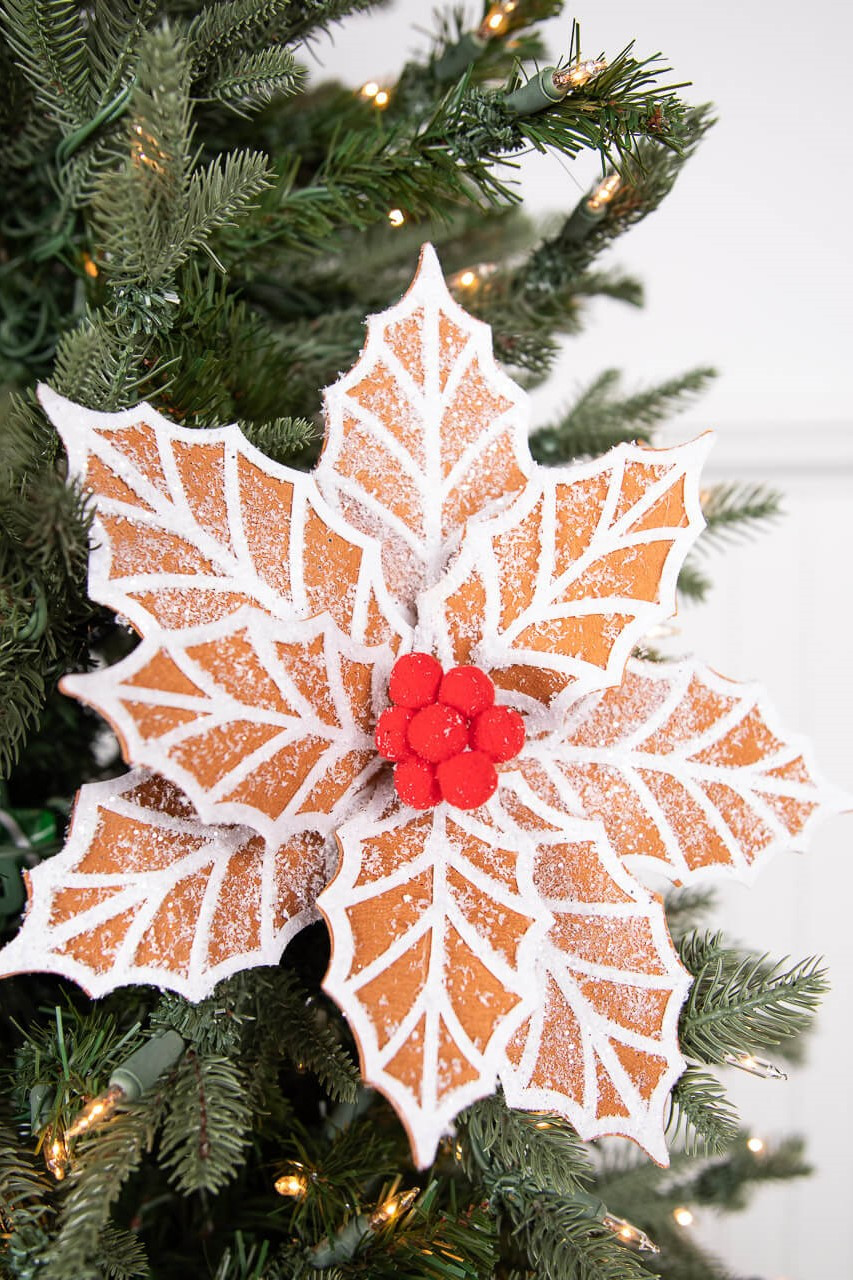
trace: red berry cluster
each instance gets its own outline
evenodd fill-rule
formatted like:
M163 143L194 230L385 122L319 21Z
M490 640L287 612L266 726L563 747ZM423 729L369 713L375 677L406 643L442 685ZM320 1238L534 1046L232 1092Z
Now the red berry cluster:
M490 677L476 666L460 666L444 672L438 660L427 653L412 653L397 659L390 676L389 695L393 705L382 712L375 731L376 748L384 758L395 763L394 784L399 797L410 806L421 811L444 801L463 810L474 809L485 803L498 787L495 763L509 760L519 753L525 741L525 725L519 712L494 705L495 689Z

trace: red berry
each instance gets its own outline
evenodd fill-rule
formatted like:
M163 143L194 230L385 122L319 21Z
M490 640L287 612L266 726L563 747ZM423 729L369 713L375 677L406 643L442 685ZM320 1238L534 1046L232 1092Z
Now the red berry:
M438 702L454 708L467 717L472 718L487 708L493 705L495 697L494 685L488 675L476 666L461 666L450 669L443 677L438 694Z
M524 719L516 710L502 706L497 706L483 711L474 722L472 730L472 744L477 750L486 754L493 760L501 762L509 760L518 755L524 744L526 735Z
M409 709L399 706L385 708L379 718L374 735L377 749L384 758L391 761L401 761L412 755L407 740L406 731L414 713Z
M422 653L412 653L400 657L395 663L391 673L389 685L389 695L393 703L406 708L416 709L435 702L442 676L442 668L437 659L430 654Z
M476 809L487 801L496 790L498 783L497 773L491 758L479 751L465 751L438 765L436 775L443 799L449 804L464 810Z
M394 784L397 794L404 803L419 811L435 806L442 799L433 767L425 761L411 757L397 765L394 771Z
M417 711L408 726L407 738L409 747L421 758L434 764L446 760L464 750L469 744L468 722L454 709L434 703Z

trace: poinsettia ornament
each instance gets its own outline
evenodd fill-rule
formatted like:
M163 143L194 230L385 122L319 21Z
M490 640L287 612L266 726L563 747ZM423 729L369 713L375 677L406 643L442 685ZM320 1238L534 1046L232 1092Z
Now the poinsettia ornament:
M489 328L464 313L447 291L434 251L425 246L414 284L399 304L371 320L359 362L326 393L327 442L313 476L272 464L231 427L206 431L177 427L145 404L118 414L97 414L40 388L42 403L65 441L70 471L95 497L89 593L128 619L142 639L118 665L65 679L63 687L108 717L134 770L126 778L81 788L65 850L29 873L30 904L20 934L0 955L3 972L42 968L68 975L96 994L130 982L154 982L199 999L227 972L277 961L289 937L321 911L333 940L325 987L351 1021L365 1080L386 1093L408 1130L417 1164L426 1165L460 1109L501 1083L511 1105L565 1114L583 1137L623 1133L664 1163L663 1108L683 1065L676 1025L689 980L672 947L660 899L636 880L635 869L652 866L679 882L712 871L749 872L773 846L804 840L822 811L839 807L800 743L786 737L756 689L731 683L694 664L656 665L629 659L642 635L674 611L678 568L703 525L697 481L708 438L665 451L623 444L598 460L567 468L539 469L527 453L525 396L493 362Z

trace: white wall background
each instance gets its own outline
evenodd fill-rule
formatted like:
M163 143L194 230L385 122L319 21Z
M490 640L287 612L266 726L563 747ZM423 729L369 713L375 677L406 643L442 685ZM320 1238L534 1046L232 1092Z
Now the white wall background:
M804 9L788 0L719 0L713 5L692 0L579 0L549 26L553 55L566 49L571 16L580 19L585 54L614 53L635 36L640 56L663 49L680 79L693 80L692 101L714 100L721 120L660 212L623 239L613 260L644 278L649 303L641 313L607 302L594 305L586 333L568 344L554 376L534 400L538 422L605 366L620 366L633 384L647 383L701 363L715 364L723 374L710 394L676 426L679 439L713 426L720 435L710 469L712 477L765 479L786 491L787 519L760 540L735 548L709 565L716 585L711 601L681 618L676 647L692 648L732 678L762 678L790 725L812 736L827 775L853 790L853 540L853 419L849 373L853 335L853 264L846 235L853 196L853 171L849 163L849 52L853 27L850 8L833 0L815 0ZM853 972L853 819L835 819L822 829L809 856L779 856L752 888L729 887L722 896L719 920L731 934L779 955L825 954L834 980L806 1066L784 1083L758 1082L731 1071L731 1093L754 1132L767 1139L792 1131L805 1132L817 1174L810 1181L762 1190L746 1214L716 1221L708 1214L695 1226L740 1276L760 1275L768 1280L834 1280L853 1275L853 1105L850 976ZM351 21L335 38L314 47L318 75L333 74L354 85L395 72L406 54L424 46L430 11L418 0L397 0L385 13ZM595 161L569 167L533 156L523 167L522 189L531 213L572 208L595 173Z

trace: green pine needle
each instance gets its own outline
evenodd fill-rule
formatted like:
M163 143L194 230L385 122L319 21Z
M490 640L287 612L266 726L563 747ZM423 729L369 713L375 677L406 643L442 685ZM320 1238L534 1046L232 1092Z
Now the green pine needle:
M204 1190L214 1194L235 1177L243 1162L252 1122L252 1112L247 1099L249 1081L237 1062L225 1057L202 1056L191 1047L181 1061L168 1090L168 1103L160 1141L160 1163L169 1172L174 1185L185 1194Z
M713 1155L722 1153L730 1147L738 1136L738 1118L735 1109L727 1100L722 1086L715 1076L689 1065L672 1090L667 1131L671 1142L681 1139L686 1150L692 1154Z
M304 82L304 72L298 68L292 55L287 49L272 48L256 51L244 51L225 69L209 77L205 85L205 93L210 100L221 103L245 115L267 104L278 95L298 93Z
M679 1040L685 1053L703 1062L722 1064L727 1054L750 1053L770 1049L809 1029L822 997L828 989L825 971L817 958L809 958L785 968L785 962L770 962L766 956L745 955L727 946L719 933L692 934L683 938L679 950L684 965L695 977L681 1015Z
M531 437L531 450L538 461L547 464L561 464L574 459L599 454L619 443L629 441L648 441L654 428L673 415L691 405L716 375L713 369L701 367L647 389L626 394L618 370L606 369L580 394L571 408L555 424L538 429Z
M72 1167L65 1184L57 1231L46 1259L43 1274L45 1280L80 1280L81 1276L92 1275L91 1267L99 1258L101 1234L109 1222L111 1209L126 1182L139 1168L146 1153L150 1151L163 1112L164 1098L158 1093L151 1093L138 1103L119 1112L108 1123L91 1130L75 1147Z
M121 1228L109 1222L100 1233L98 1249L98 1263L106 1280L141 1280L150 1275L146 1252L138 1237L131 1231Z
M703 550L708 550L713 546L735 541L752 533L755 526L776 519L781 514L782 494L763 485L736 482L715 485L705 492L702 503L706 526L698 545Z

